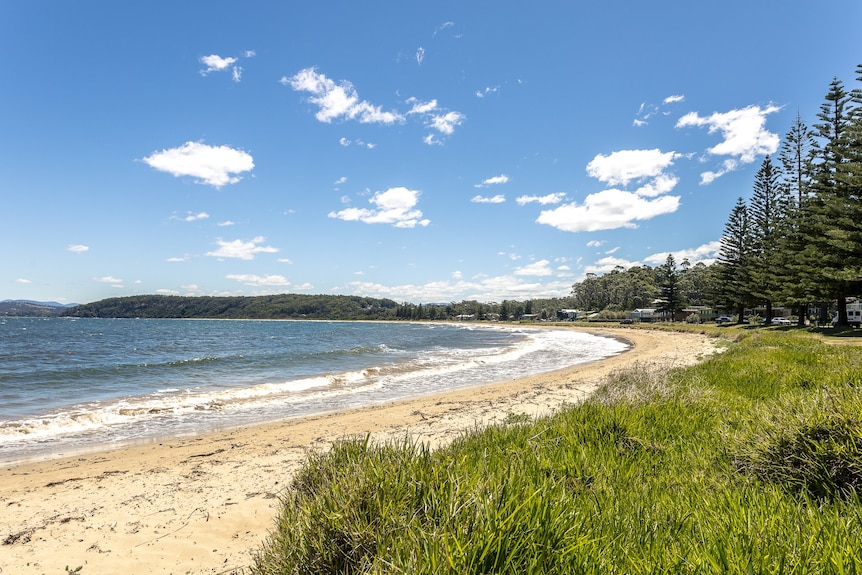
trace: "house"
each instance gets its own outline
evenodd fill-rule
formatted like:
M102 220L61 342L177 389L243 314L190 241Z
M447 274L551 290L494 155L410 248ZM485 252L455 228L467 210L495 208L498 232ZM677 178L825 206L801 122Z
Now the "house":
M573 321L577 319L580 311L575 309L559 309L556 314L558 320L566 321Z
M717 312L712 307L702 306L690 306L685 308L676 314L674 319L677 321L686 321L690 316L694 314L698 316L701 323L706 323L714 321L717 316Z
M655 308L637 308L632 313L632 318L644 322L649 322L658 320L660 318Z

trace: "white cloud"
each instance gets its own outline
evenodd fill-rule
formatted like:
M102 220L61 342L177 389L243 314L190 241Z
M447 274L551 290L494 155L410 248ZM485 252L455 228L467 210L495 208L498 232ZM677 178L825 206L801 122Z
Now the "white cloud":
M637 189L635 193L640 196L653 197L661 195L669 192L675 188L679 181L679 179L675 176L665 174L661 174Z
M231 57L223 58L217 55L213 54L206 56L200 58L200 62L206 65L206 69L201 71L202 76L214 71L223 71L229 69L239 59Z
M240 83L243 71L243 68L237 65L238 58L234 57L223 57L213 54L199 58L201 62L207 67L200 71L201 75L206 76L210 73L231 70L231 76L234 82ZM255 51L247 51L243 53L243 57L254 57Z
M672 95L667 97L663 100L663 104L667 105L667 104L683 102L685 100L685 96L683 95Z
M500 175L491 177L483 180L481 184L476 184L473 186L479 188L483 187L487 187L491 185L505 184L509 181L509 177L505 174Z
M337 290L364 296L392 298L399 301L428 302L460 301L462 299L482 301L522 300L538 298L563 297L571 291L572 283L569 274L563 274L553 280L541 282L512 274L493 277L480 277L467 280L454 276L448 281L437 281L424 284L408 284L392 286L369 282L359 281L350 282L344 286L338 286Z
M609 155L598 154L587 166L587 174L609 185L621 185L626 186L629 182L647 178L657 177L667 168L672 165L675 158L680 156L674 152L661 152L658 148L648 150L623 150L614 152Z
M551 205L561 203L565 198L566 194L561 192L544 195L546 196L521 196L515 199L519 205L525 205L529 203L538 203L542 205Z
M223 227L227 227L235 225L234 221L227 220L226 221L220 222L216 226Z
M357 120L361 123L375 123L390 124L404 121L404 116L397 112L385 112L378 106L374 106L365 101L361 101L353 85L347 81L336 82L317 72L315 68L306 68L289 78L284 76L281 80L281 84L288 84L296 91L310 92L311 96L308 101L318 106L320 110L314 115L318 120L325 123L329 123L336 119Z
M659 215L675 212L679 206L679 196L663 196L652 200L646 199L634 193L613 189L609 189L588 195L582 204L573 202L551 210L542 211L536 221L565 231L574 232L608 230L622 227L629 228L637 228L633 221L650 219Z
M198 183L203 183L219 188L227 184L232 184L242 180L237 174L253 170L254 164L252 156L244 151L225 146L211 146L198 142L189 141L179 147L155 152L142 160L147 164L160 171L170 173L176 177L191 176L198 179Z
M437 115L432 117L429 122L429 125L444 135L453 135L455 127L461 125L465 119L465 116L458 112L452 111L441 115Z
M495 93L499 90L499 86L489 87L484 88L484 90L477 90L475 93L476 97L483 98L489 94Z
M605 242L606 241L592 240L585 244L589 247L598 247L602 246Z
M550 266L550 262L544 259L516 269L514 273L517 276L548 276L553 275L553 271Z
M474 196L470 201L473 203L478 203L495 204L503 203L507 200L504 195L499 194L492 197L486 197L479 195Z
M94 277L93 280L94 281L102 283L106 283L114 285L114 287L122 287L123 280L112 276L105 276L103 277Z
M407 113L408 115L419 114L427 114L438 108L438 103L436 99L433 99L427 102L421 101L413 97L407 99L407 104L412 104L412 108Z
M425 51L424 47L419 47L416 52L416 59L418 64L421 65L424 59Z
M368 201L375 207L371 209L359 208L349 208L336 212L330 212L328 217L349 221L358 221L370 224L389 224L401 228L412 228L416 226L427 226L431 220L421 218L423 214L420 210L414 209L418 201L420 192L402 187L395 187L383 192L378 192Z
M31 280L24 278L18 278L17 280L16 278L16 283L21 284L28 284L32 283Z
M640 264L637 262L633 262L623 259L609 256L597 260L593 265L585 266L584 270L585 274L590 273L599 275L613 271L617 267L622 267L627 269Z
M347 182L348 180L348 178L344 176L343 176L339 178L333 184L337 186L340 185L341 185Z
M239 239L231 241L217 240L218 249L205 255L210 256L224 258L236 258L246 260L252 260L259 253L275 253L279 251L277 247L257 245L265 242L264 236L258 236L250 241L245 242Z
M256 56L256 52L253 50L248 50L243 53L243 55L244 57L249 58Z
M688 113L677 121L676 127L708 127L708 134L720 133L724 140L707 150L709 154L717 156L728 156L742 164L752 163L759 155L773 154L778 148L780 143L779 136L765 129L766 116L781 110L779 106L770 105L766 107L751 106L722 113L714 113L710 116L702 117L695 112ZM702 183L708 183L736 168L738 163L725 161L721 170L702 173Z
M291 284L284 276L278 275L269 275L263 276L251 274L227 274L226 278L240 282L246 285L259 287L266 286L287 286Z
M605 254L609 254L608 255L616 253L620 248L619 246L618 246L606 251Z
M684 259L688 259L691 264L702 263L709 265L713 263L716 259L720 250L720 241L713 241L694 248L690 248L668 252L656 253L645 258L644 261L653 265L660 265L666 262L668 253L672 254L678 266Z
M279 263L292 264L293 262L293 261L287 258L281 258L277 259L278 264Z
M436 36L438 32L440 32L455 25L455 23L451 21L447 21L442 24L438 26L435 30L433 35Z
M85 245L79 244L71 244L66 247L67 251L74 253L83 253L88 251L89 247Z
M207 219L210 217L208 213L204 212L200 212L196 214L191 212L188 212L186 217L182 219L187 222L192 222Z
M176 263L189 261L191 259L190 257L186 255L187 256L176 256L167 258L166 262Z

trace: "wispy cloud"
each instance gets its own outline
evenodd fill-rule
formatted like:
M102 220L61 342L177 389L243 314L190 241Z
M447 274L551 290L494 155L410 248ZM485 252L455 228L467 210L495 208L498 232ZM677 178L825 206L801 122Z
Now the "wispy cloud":
M476 97L483 98L491 94L498 92L500 87L498 86L488 86L481 90L477 90L475 93Z
M328 214L329 217L346 221L357 221L369 224L389 224L399 228L413 228L417 226L427 226L431 221L423 217L423 213L414 207L418 204L420 192L403 187L389 188L384 192L377 192L368 200L372 208L358 208L352 207Z
M258 287L269 286L287 286L291 284L283 275L267 275L243 274L229 274L225 276L228 279L237 281L246 285Z
M242 178L237 175L252 170L254 166L253 156L244 151L226 146L211 146L198 142L190 141L176 148L165 149L143 158L143 162L155 169L172 174L176 177L189 176L196 178L198 183L206 184L219 188L225 185L239 182Z
M685 101L685 95L671 95L663 99L661 106L646 103L646 102L641 103L633 123L634 127L642 127L647 125L652 117L659 114L663 116L669 115L672 112L668 108L675 104Z
M720 250L721 245L720 241L713 241L693 248L689 248L667 252L656 253L644 258L644 261L655 266L663 264L666 261L668 253L672 254L677 264L687 259L691 264L702 263L706 265L712 264L716 259Z
M258 245L265 242L265 238L261 235L249 241L244 241L239 239L231 241L217 240L219 248L214 251L206 253L207 256L223 258L235 258L245 260L252 260L259 253L277 253L279 249L271 246Z
M504 195L497 195L490 197L485 197L480 195L476 195L469 200L473 203L479 203L494 204L505 203L506 199Z
M537 203L541 205L551 205L561 203L565 198L567 194L560 192L553 193L542 196L530 195L519 196L515 201L521 206L532 203Z
M405 101L411 108L405 112L394 110L384 111L381 106L374 105L360 98L352 83L346 80L334 81L312 67L301 70L293 76L285 76L279 81L297 91L310 93L308 102L318 107L315 117L321 122L330 123L335 120L354 120L361 123L390 125L404 123L409 115L420 117L424 124L438 133L426 135L423 141L429 144L438 144L442 143L438 135L451 136L457 127L465 121L466 117L460 112L441 109L436 100L422 101L412 97ZM351 141L343 138L342 145L349 145Z
M404 121L404 115L394 111L383 111L380 106L375 106L359 98L358 94L351 82L344 80L336 82L317 72L316 68L306 68L291 77L283 77L280 83L290 86L293 90L310 93L309 102L319 107L319 111L314 115L320 122L329 123L337 119L356 120L362 123L369 123L390 124Z
M187 222L192 222L202 220L209 219L209 214L205 212L201 212L195 213L191 212L187 212L187 216L172 216L171 219L177 220L181 220Z
M74 253L84 253L90 250L87 245L77 244L71 244L66 247L67 251Z
M418 64L421 65L424 59L425 54L425 50L423 47L419 47L416 52L416 57L415 55Z
M505 174L500 175L491 177L484 180L479 184L475 184L474 187L478 188L482 188L487 187L492 185L496 185L508 183L510 177Z
M213 72L217 72L230 71L233 81L239 83L241 79L243 71L242 67L238 65L239 58L235 57L223 57L216 54L210 54L199 59L200 63L204 64L205 68L199 71L202 76L206 76ZM255 56L255 50L248 50L242 53L242 57L249 58Z
M118 288L122 288L124 287L122 279L111 276L104 276L102 277L94 277L92 281L103 283L111 284L112 287Z
M780 142L779 136L765 129L766 116L781 110L779 106L771 105L766 107L750 106L721 113L716 112L708 116L701 116L695 112L690 112L676 122L676 128L695 127L706 127L709 134L720 133L723 138L721 142L708 149L707 153L714 156L729 156L717 171L706 171L701 174L701 184L708 184L723 175L736 169L739 165L751 163L760 155L772 154L778 149Z
M550 266L550 262L545 259L541 260L516 269L514 273L517 276L548 276L553 275L554 272Z

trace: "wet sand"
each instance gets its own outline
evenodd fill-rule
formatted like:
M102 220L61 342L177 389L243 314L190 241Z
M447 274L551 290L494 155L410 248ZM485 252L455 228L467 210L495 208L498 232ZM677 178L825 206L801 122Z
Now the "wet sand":
M84 566L80 575L139 574L197 574L240 573L273 526L279 503L278 497L309 453L325 450L335 439L370 434L374 441L409 438L437 448L476 428L504 421L510 414L549 415L564 405L582 401L613 372L640 364L654 370L693 364L715 351L715 340L707 336L615 327L587 330L595 334L627 339L633 346L629 351L611 358L527 378L387 404L137 446L73 457L0 468L0 575L63 574L66 567Z

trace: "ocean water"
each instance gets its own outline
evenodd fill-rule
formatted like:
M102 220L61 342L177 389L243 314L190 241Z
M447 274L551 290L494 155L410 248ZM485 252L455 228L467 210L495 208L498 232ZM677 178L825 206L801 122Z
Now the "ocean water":
M214 430L367 405L512 379L618 354L628 348L623 342L571 330L495 325L384 322L165 320L45 318L0 318L0 464L68 455L127 444L195 434Z

